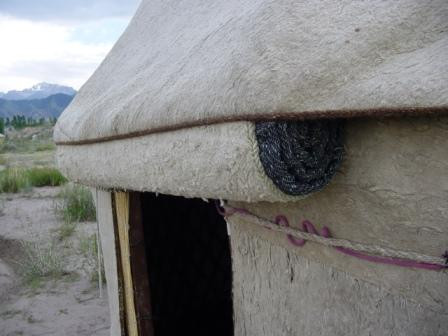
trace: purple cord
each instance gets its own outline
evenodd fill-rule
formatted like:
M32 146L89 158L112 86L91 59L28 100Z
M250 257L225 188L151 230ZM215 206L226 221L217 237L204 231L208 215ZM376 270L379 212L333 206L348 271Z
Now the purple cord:
M448 252L447 250L443 256L447 261L447 265L445 266L441 265L393 257L387 257L365 254L345 247L333 246L334 249L347 255L371 262L377 263L388 264L402 267L417 268L428 270L440 270L448 268ZM331 234L329 228L325 226L322 229L320 234L313 224L308 220L304 220L302 223L303 232L314 234L326 238L331 238ZM240 213L246 215L254 215L245 209L238 208L222 208L217 202L216 206L218 211L222 216L227 217L231 216L236 213ZM293 237L290 233L287 236L289 242L298 247L303 247L306 243L306 239L300 239ZM289 227L289 222L286 216L282 215L278 215L275 219L275 224L285 227Z
M405 267L419 268L429 270L441 270L447 267L442 265L421 262L405 259L389 257L385 257L370 255L363 254L354 250L342 247L333 247L338 251L351 256L364 260L371 262L387 264L396 265L396 266Z

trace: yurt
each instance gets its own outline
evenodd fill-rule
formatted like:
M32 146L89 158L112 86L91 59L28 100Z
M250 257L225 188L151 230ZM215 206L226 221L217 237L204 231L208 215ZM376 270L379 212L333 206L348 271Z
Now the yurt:
M231 0L143 0L129 27L59 119L54 132L59 168L73 181L93 188L96 201L109 298L112 335L177 335L306 336L369 335L448 336L448 15L448 0L373 0L369 1Z

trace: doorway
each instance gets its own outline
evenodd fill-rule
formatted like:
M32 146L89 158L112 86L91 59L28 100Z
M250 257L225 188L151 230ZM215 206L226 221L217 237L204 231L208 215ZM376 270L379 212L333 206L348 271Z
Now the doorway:
M207 335L228 336L233 335L232 278L230 244L224 219L218 214L213 201L208 203L200 199L194 199L149 193L141 193L141 209L150 292L150 296L154 334L158 336L185 335Z

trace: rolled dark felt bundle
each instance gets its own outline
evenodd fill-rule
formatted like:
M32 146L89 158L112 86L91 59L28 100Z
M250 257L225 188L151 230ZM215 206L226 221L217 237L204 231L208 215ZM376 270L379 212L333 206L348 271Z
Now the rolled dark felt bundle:
M259 149L259 157L265 172L278 188L285 193L291 195L305 195L320 190L328 184L340 165L343 157L343 139L344 121L339 119L329 120L287 121L277 121L257 122L254 127Z

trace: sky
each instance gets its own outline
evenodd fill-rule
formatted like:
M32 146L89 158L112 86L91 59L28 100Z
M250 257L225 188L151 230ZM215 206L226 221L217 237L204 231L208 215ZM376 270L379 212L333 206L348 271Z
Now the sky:
M23 0L0 0L0 92L25 89L40 82L46 82L71 86L77 89L88 79L104 58L127 26L139 4L140 0L41 0L37 1Z

